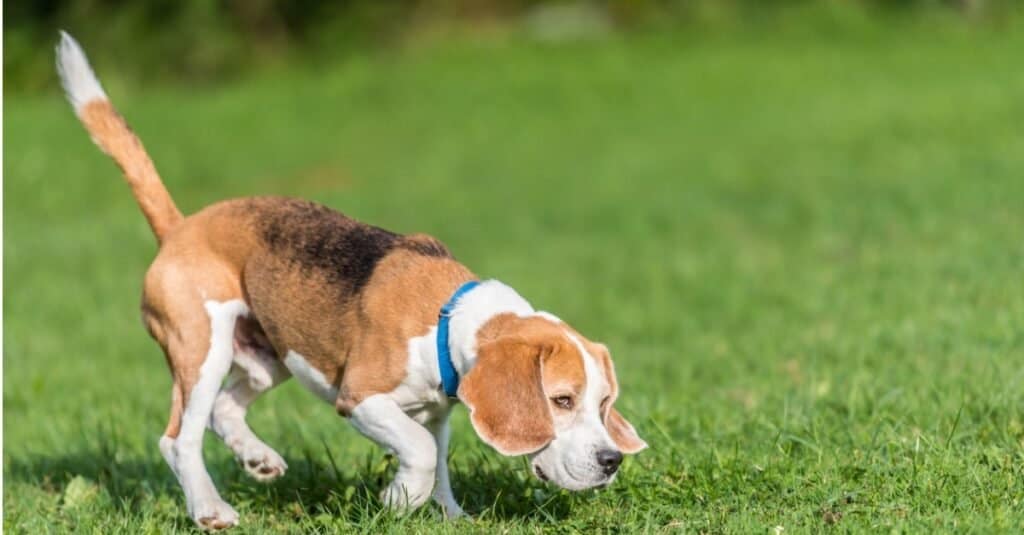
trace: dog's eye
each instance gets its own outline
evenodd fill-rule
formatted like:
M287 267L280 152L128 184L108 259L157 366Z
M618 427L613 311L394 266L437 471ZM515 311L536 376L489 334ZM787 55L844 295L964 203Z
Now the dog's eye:
M560 408L567 410L571 410L573 407L573 401L572 397L567 395L557 396L550 399L554 404Z

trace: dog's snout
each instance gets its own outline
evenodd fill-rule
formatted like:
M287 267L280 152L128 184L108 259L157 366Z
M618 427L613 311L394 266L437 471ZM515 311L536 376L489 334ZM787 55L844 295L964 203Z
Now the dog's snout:
M615 473L621 464L623 458L623 454L616 450L602 450L598 452L596 456L598 464L603 467L603 469L606 475L611 475Z

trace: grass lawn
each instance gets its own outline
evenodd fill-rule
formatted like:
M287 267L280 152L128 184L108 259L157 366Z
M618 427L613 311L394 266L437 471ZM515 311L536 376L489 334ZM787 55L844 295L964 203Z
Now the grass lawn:
M242 532L563 532L674 531L696 532L919 531L1004 531L1024 525L1024 36L1009 32L913 27L825 39L818 35L614 39L557 46L508 41L435 44L415 52L356 57L323 72L271 73L216 89L139 88L117 83L117 65L96 65L108 91L145 142L181 208L188 213L223 197L276 193L310 198L393 230L435 234L481 276L499 278L612 349L623 390L619 405L652 447L626 461L621 478L609 489L570 495L532 479L522 459L505 459L477 440L461 408L455 411L452 457L455 494L476 522L444 523L434 504L404 518L381 511L375 497L390 476L394 462L294 381L265 396L249 413L252 427L290 462L288 475L266 487L250 481L214 436L205 445L209 468L223 495L242 514ZM138 308L142 276L156 245L115 167L93 147L58 93L4 100L4 524L9 533L192 531L180 490L156 448L167 417L170 381L162 355L141 327Z

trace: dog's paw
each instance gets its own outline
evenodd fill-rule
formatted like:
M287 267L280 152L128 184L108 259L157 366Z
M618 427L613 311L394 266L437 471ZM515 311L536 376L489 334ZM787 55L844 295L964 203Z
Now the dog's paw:
M458 505L453 503L454 504L442 505L442 508L447 519L452 520L462 519L472 521L472 517L468 516L462 508Z
M192 513L192 518L200 528L209 531L215 531L229 528L237 525L239 516L237 512L227 503L219 499L217 500L211 500L197 504Z
M239 459L247 473L256 480L265 483L273 480L283 475L287 468L287 464L277 452L260 442L256 444L252 444L245 447Z
M403 511L417 508L425 503L430 497L431 490L430 486L418 485L410 485L396 480L381 492L380 499L385 506L398 511Z
M455 500L450 491L444 493L439 489L435 489L433 497L435 502L440 506L446 518L452 520L463 518L472 520Z

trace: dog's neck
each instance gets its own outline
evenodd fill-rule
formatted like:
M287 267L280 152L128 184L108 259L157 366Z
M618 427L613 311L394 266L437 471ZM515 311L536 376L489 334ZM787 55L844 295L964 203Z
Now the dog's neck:
M449 326L449 345L453 364L460 378L465 377L476 363L479 331L487 322L499 314L510 313L520 316L535 314L533 307L512 288L496 280L487 280L461 298L453 313Z

